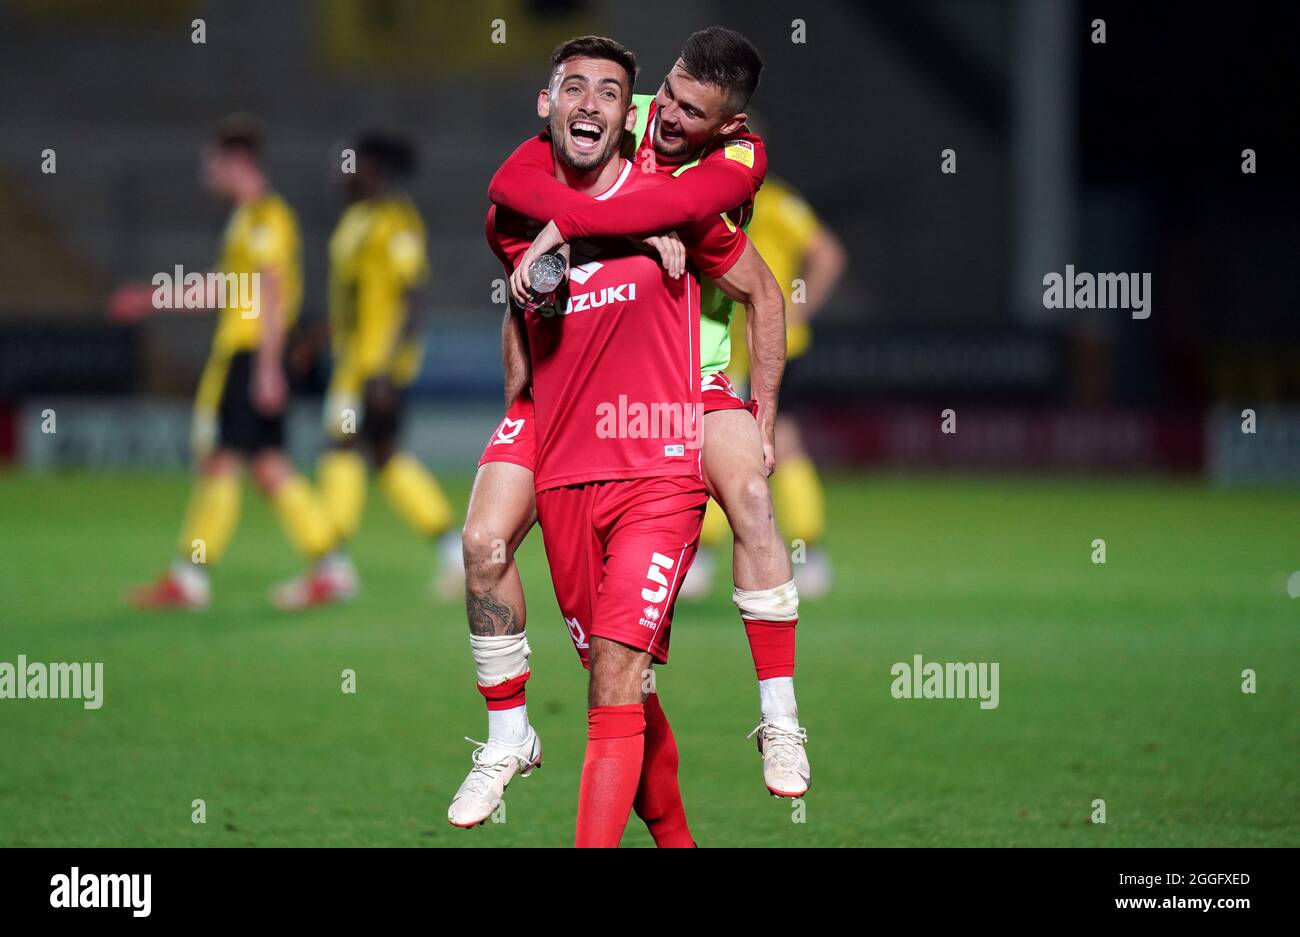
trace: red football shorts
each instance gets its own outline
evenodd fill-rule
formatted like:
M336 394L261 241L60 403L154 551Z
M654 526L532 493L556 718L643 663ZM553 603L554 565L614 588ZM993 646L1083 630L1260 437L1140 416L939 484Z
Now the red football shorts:
M756 412L756 401L747 401L738 394L730 380L725 373L718 372L702 376L701 393L704 414L719 410L740 409L748 409L752 414Z
M479 461L479 465L494 461L510 462L535 472L536 442L534 428L534 406L530 395L525 392L516 399L493 432ZM747 409L753 414L756 410L756 401L747 401L738 394L729 378L722 371L702 377L701 391L702 409L705 414L718 410Z
M534 429L534 405L530 394L526 392L518 396L492 434L481 458L479 464L498 461L515 463L531 471L535 470L536 439Z
M557 601L584 668L589 668L589 643L593 635L649 652L657 663L667 662L671 618L677 594L696 553L707 497L702 481L692 476L665 476L650 478L597 482L550 489L537 493L537 509Z

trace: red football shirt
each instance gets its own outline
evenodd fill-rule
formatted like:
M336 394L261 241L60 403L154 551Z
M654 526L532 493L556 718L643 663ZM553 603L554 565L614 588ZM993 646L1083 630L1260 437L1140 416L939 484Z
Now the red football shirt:
M676 280L666 276L657 255L642 253L624 238L573 241L569 277L551 305L523 313L529 347L537 445L535 490L596 481L676 475L700 476L699 283L694 271ZM746 237L716 216L680 232L695 267L706 277L725 275L744 250ZM540 227L517 213L494 207L488 212L487 240L508 271L512 269ZM625 198L663 185L663 177L639 172L625 159L619 179L598 200Z

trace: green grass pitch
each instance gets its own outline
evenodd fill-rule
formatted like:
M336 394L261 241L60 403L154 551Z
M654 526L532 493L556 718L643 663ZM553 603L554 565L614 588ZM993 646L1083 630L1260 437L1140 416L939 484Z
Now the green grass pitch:
M796 678L815 779L801 811L766 794L749 732L757 718L756 689L743 632L722 581L708 602L678 607L671 663L658 684L681 748L683 799L702 846L1141 846L1299 846L1300 600L1287 597L1286 578L1300 567L1300 500L1294 492L1222 491L1192 483L927 477L833 478L829 485L830 545L839 580L831 599L804 604ZM528 706L545 746L545 767L509 789L505 822L462 832L445 824L445 806L470 764L466 735L482 738L486 721L474 681L462 610L431 595L432 551L397 523L374 492L355 552L365 592L351 605L295 616L269 609L266 589L297 567L267 508L246 490L243 522L225 562L214 572L214 604L207 613L137 614L122 604L124 588L159 573L172 545L188 486L183 476L0 475L0 661L104 661L104 706L88 712L76 701L0 700L0 846L74 846L562 846L571 843L585 728L585 682L553 600L536 531L522 549L533 654ZM998 661L1001 705L986 712L974 700L895 700L889 667L917 654L929 661ZM624 843L648 846L650 839L633 816ZM357 694L340 692L345 667L357 672ZM1091 562L1093 539L1106 540L1106 565ZM1106 824L1089 822L1095 798L1106 802ZM191 822L193 800L205 800L207 823ZM1246 668L1257 672L1257 693L1241 692ZM463 506L467 479L449 484Z

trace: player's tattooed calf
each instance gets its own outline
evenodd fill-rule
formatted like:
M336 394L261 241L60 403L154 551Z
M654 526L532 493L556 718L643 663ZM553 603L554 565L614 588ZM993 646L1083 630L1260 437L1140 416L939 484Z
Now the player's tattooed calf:
M509 605L499 600L489 592L479 593L468 591L467 596L467 608L470 634L477 636L498 636L519 634L523 629L522 617Z

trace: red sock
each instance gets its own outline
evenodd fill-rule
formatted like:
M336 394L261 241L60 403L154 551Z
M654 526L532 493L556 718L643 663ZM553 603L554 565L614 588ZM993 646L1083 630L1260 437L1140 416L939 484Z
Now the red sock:
M645 823L659 848L693 848L695 844L688 827L677 777L679 761L678 751L670 725L659 703L657 694L651 693L645 703L646 723L644 757L634 808L636 813Z
M588 744L581 777L575 843L576 847L618 847L636 796L644 757L646 722L643 704L625 705L589 708Z
M776 677L792 677L794 673L795 655L795 630L798 620L776 622L742 618L748 638L757 676L760 680Z
M530 670L503 683L491 686L477 685L479 692L485 697L487 710L494 711L512 709L526 704L525 685L530 676Z

